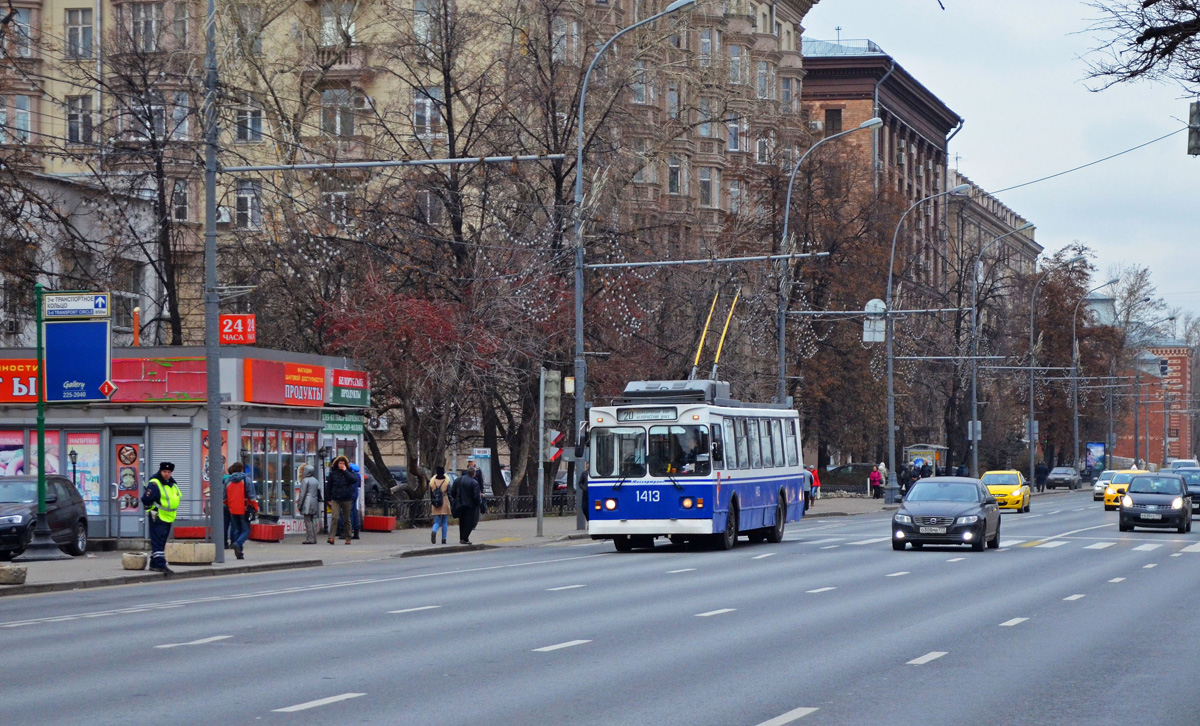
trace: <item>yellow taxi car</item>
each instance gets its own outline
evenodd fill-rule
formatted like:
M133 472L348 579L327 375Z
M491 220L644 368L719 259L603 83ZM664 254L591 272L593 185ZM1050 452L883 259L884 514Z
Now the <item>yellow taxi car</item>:
M983 484L987 486L989 493L996 498L998 504L1001 509L1011 509L1021 512L1030 512L1030 506L1031 490L1023 476L1018 470L995 470L985 472L981 478Z
M1104 492L1104 510L1109 511L1118 509L1120 504L1121 498L1126 491L1134 475L1140 473L1146 473L1140 470L1119 470L1112 478Z

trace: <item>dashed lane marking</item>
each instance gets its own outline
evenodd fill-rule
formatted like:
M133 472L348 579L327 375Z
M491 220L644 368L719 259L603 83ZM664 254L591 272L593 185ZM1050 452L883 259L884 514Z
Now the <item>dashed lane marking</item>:
M346 693L338 695L307 702L283 708L273 710L273 712L288 713L297 712L363 696L365 696L365 693Z
M846 538L842 537L833 537L829 538L825 538L817 540L811 542L807 542L801 541L802 544L819 545L826 544L834 542L838 542Z
M562 643L535 649L531 652L549 652L593 642L590 640L573 640Z
M564 586L549 588L545 591L549 592L553 592L576 589L586 587L586 585L580 584Z
M1148 564L1143 566L1143 569L1149 569L1153 568L1157 566L1157 564L1151 563L1153 564Z
M182 643L175 643L158 645L154 646L157 649L170 649L178 647L194 645L201 645L219 641L231 638L233 636L227 635L223 635L221 636L215 636Z
M911 573L908 571L901 571L886 575L886 577L894 577L903 576Z
M695 568L684 568L680 569L669 571L665 574L675 574L694 571L697 569Z
M1113 578L1108 581L1110 583L1117 583L1125 581L1126 578L1122 577L1115 577L1117 578Z
M1169 556L1174 557L1181 557L1182 555L1182 553L1173 553Z
M427 606L422 606L390 611L388 611L388 614L401 614L425 611L434 609L438 609L442 606L432 605Z
M805 591L809 594L816 594L830 591L838 589L835 587L821 587L823 588L812 589L814 590Z
M1067 597L1063 598L1064 601L1076 601L1081 599L1086 596L1083 594L1074 594Z
M1027 540L1006 540L1001 542L999 546L1002 548L1007 548L1016 546L1022 544Z
M965 560L967 558L961 557L956 557L954 558L948 559L947 562L957 562Z
M829 545L827 546L821 547L822 550L827 550L837 548L840 546L838 545Z
M767 558L772 556L777 553L764 553L751 558L755 560L759 560Z
M798 720L819 710L818 708L802 707L793 710L776 717L763 722L757 726L786 726Z
M1200 543L1196 543L1183 548L1180 552L1184 552L1193 553L1200 552Z
M1160 544L1143 544L1133 548L1133 551L1153 551L1163 546Z
M1066 545L1069 543L1064 540L1053 540L1046 542L1042 543L1034 546L1041 548L1054 548Z
M1099 550L1114 546L1117 543L1113 542L1098 542L1085 546L1083 549Z
M863 540L847 543L849 545L853 546L857 546L873 544L890 540L890 537L883 537L879 538L874 538Z
M697 614L694 617L710 617L718 615L725 614L731 612L733 612L737 609L731 608L724 608Z
M1028 618L1020 617L1018 618L1014 618L999 624L1000 627L1012 627L1028 620Z
M907 662L910 665L923 665L942 657L948 654L948 652L936 651L931 652Z

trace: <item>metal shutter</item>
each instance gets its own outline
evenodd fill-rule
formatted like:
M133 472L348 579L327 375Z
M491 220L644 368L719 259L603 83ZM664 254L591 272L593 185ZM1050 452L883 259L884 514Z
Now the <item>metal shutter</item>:
M151 459L147 467L154 475L160 462L167 461L174 463L176 467L173 476L181 491L181 499L178 515L183 516L191 516L194 511L198 511L193 500L193 467L192 446L193 430L189 427L151 428L150 443Z

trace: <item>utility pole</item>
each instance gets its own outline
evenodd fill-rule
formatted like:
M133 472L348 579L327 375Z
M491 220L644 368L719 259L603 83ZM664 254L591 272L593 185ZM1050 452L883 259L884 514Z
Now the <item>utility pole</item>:
M543 527L546 445L545 437L546 399L546 368L540 368L539 385L538 429L537 478L536 513L537 517L536 536L543 537Z
M210 523L207 541L214 543L216 563L224 563L224 542L223 491L219 491L223 477L219 342L219 300L217 266L217 213L216 192L218 131L216 106L217 76L215 33L215 1L207 0L205 66L206 71L204 104L205 134L205 175L204 313L206 376L206 407L209 442L208 460L200 465L208 468L210 488L208 502Z

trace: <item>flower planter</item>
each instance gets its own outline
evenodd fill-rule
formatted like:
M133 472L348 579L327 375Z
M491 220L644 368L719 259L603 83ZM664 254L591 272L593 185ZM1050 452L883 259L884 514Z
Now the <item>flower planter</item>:
M279 542L283 541L286 527L282 524L263 524L255 523L251 525L249 538L254 541L267 542Z
M396 527L396 517L392 516L377 516L369 515L363 517L362 526L362 530L368 531L389 532L394 531Z
M207 528L204 526L178 526L173 529L173 535L174 539L205 539L207 536Z

